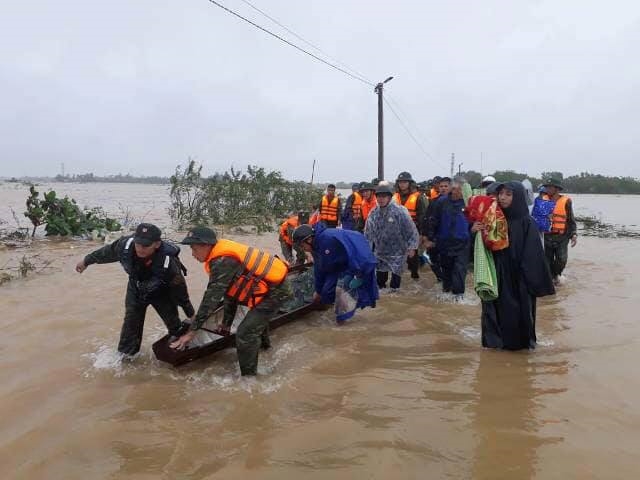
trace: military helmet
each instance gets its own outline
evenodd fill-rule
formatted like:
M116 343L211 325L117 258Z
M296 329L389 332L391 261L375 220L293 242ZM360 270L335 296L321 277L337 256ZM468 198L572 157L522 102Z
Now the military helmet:
M190 230L185 238L181 242L181 244L188 245L198 244L213 245L217 244L217 237L215 231L207 227L203 226L196 226Z
M390 185L386 184L380 184L375 190L375 194L378 195L383 195L381 194L392 196L394 192L393 191Z
M315 235L315 231L310 225L306 224L302 224L295 229L293 233L292 238L293 242L297 244L302 242L308 238Z
M413 181L412 175L408 172L404 171L399 173L397 178L396 181Z

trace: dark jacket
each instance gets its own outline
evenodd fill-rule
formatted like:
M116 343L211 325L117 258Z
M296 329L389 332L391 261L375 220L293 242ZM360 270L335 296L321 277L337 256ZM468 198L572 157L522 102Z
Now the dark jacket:
M442 254L451 256L456 255L460 252L469 248L470 240L470 225L464 214L464 210L465 206L464 199L454 200L450 196L440 197L435 203L427 224L427 235L430 240L435 240L438 249Z
M87 255L84 260L85 265L120 262L124 270L129 276L129 282L136 288L138 301L145 303L152 303L154 298L166 294L168 290L176 290L171 293L181 292L176 298L177 304L182 307L186 315L190 317L195 313L188 296L183 275L186 271L179 259L180 248L173 244L163 241L158 249L151 258L150 264L136 256L133 236L126 236Z

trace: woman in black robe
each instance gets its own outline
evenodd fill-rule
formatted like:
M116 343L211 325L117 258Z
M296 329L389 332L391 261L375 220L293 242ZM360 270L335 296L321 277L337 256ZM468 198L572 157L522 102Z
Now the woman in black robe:
M508 222L509 248L493 252L498 282L498 298L494 301L482 303L482 343L484 347L514 350L535 348L536 344L535 324L536 320L536 298L556 293L555 291L535 222L530 216L526 201L525 190L521 182L508 182L499 187L498 202Z

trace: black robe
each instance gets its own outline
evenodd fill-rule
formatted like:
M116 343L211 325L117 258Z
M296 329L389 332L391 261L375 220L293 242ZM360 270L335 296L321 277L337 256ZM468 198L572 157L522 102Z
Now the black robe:
M535 222L530 216L526 201L525 190L521 182L508 182L502 187L513 191L513 201L511 207L503 210L508 223L509 247L493 253L498 283L499 297L496 301L482 303L482 343L484 347L514 350L535 348L536 344L535 324L536 320L536 298L556 293L546 261L542 245Z

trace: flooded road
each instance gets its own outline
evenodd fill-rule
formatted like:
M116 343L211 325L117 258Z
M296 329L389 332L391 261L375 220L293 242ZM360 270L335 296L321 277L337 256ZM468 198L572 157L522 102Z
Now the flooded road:
M556 296L539 301L538 326L539 347L535 352L493 352L480 347L480 305L470 291L462 304L453 304L437 290L429 271L416 283L405 276L400 294L383 293L378 308L360 312L345 326L337 327L329 313L316 313L272 333L273 349L261 355L258 379L241 379L233 350L175 370L154 359L150 345L165 332L161 320L149 309L141 357L131 364L120 364L115 352L123 314L126 277L119 264L93 265L81 276L72 271L76 261L101 244L97 242L38 240L27 250L0 250L0 260L36 251L54 260L51 270L0 286L4 334L0 339L0 463L4 478L37 479L166 479L413 478L542 479L569 478L636 479L640 472L640 377L637 372L640 356L639 290L640 244L637 240L580 237L578 246L571 250L566 283ZM129 185L53 185L59 193L66 188L82 204L103 205L110 213L140 197L131 214L168 226L166 187ZM640 197L584 198L575 195L576 212L607 215L604 205L618 216L610 222L639 225ZM198 304L207 279L201 267L185 252L182 257L189 269L188 282L194 304ZM22 212L26 191L0 184L1 219L12 204ZM236 238L277 252L276 235Z

